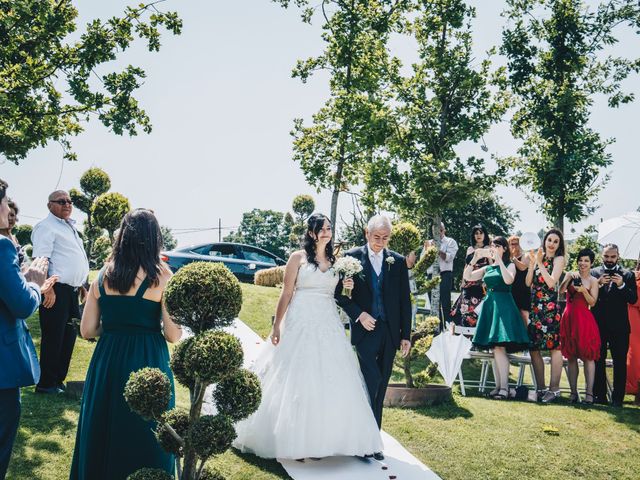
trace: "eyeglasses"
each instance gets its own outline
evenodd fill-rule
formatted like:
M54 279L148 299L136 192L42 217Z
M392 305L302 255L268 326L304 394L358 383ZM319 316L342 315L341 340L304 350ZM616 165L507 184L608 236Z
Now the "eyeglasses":
M69 205L73 205L73 203L71 200L61 199L59 200L52 200L49 202L54 203L63 206L68 204Z

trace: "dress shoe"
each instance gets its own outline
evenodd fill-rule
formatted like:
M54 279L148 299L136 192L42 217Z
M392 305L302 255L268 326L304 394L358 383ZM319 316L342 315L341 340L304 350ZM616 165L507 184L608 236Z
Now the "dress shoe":
M623 405L622 401L615 400L617 401L611 401L611 406L615 408L622 408L623 406Z
M58 394L63 393L63 390L56 386L52 387L36 387L35 390L36 393L45 394Z
M604 405L608 405L609 403L606 398L595 396L593 402L595 404Z
M64 392L66 392L66 385L62 382L58 384L58 385L56 386Z
M376 460L381 461L385 458L382 452L377 452L373 454L373 458Z

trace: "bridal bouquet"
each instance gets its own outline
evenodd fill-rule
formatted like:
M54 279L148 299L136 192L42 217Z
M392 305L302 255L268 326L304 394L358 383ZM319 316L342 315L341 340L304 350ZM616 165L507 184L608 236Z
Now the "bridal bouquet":
M344 256L337 259L333 267L335 272L339 274L343 279L351 278L361 273L363 269L363 267L360 261L353 257L348 256ZM350 291L346 291L346 289L343 289L343 294L350 296Z

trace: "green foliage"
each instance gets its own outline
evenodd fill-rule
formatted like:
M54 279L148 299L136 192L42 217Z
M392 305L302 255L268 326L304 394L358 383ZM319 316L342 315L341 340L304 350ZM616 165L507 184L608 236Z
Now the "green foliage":
M129 201L126 197L119 193L115 192L103 193L95 199L92 205L91 211L93 220L96 226L106 229L109 233L109 236L113 239L115 230L118 228L125 214L129 212L131 208Z
M31 244L31 236L33 229L32 225L24 224L20 224L15 226L12 232L15 236L19 244L24 247L25 246Z
M418 225L425 234L432 221L437 224L445 209L467 205L475 190L491 187L497 176L484 173L484 159L476 157L460 158L456 152L457 146L464 142L478 142L503 115L507 107L507 97L503 89L504 69L499 68L493 72L489 58L478 62L473 51L471 23L476 11L462 0L444 0L435 2L425 0L416 2L419 10L409 26L418 44L419 61L412 65L413 75L407 78L394 77L393 90L396 107L393 113L394 130L388 141L389 155L376 161L366 181L368 190L379 191L382 204Z
M502 52L508 59L509 85L515 96L517 109L511 121L511 130L514 137L523 141L517 155L501 162L514 171L513 182L527 193L533 193L547 217L557 227L562 229L565 216L574 223L592 213L595 208L592 202L608 180L608 175L601 176L602 171L611 164L611 155L605 150L612 140L604 140L590 126L590 109L597 95L608 96L609 106L615 107L633 100L633 94L625 94L620 86L628 75L640 71L640 60L631 60L608 53L618 41L616 35L625 25L636 30L640 22L640 12L636 1L602 2L595 12L582 0L508 0L508 8L504 15L510 21L503 32Z
M386 47L390 34L402 29L402 16L409 2L374 2L363 0L348 2L332 0L322 3L322 38L325 43L325 50L316 57L298 61L292 73L304 83L316 72L325 71L329 76L329 97L323 106L314 114L310 126L301 119L294 120L294 161L299 162L308 183L319 189L331 189L332 197L330 217L333 225L337 225L337 209L338 195L363 178L365 166L382 146L388 134L388 110L384 86L399 68L399 62L391 58ZM295 5L301 8L303 21L311 22L315 8L306 0L295 0ZM289 0L275 0L285 7L289 5Z
M245 369L239 369L217 384L213 396L219 412L226 415L235 421L242 420L257 410L260 404L261 398L261 391L259 379L255 374Z
M75 188L71 188L69 191L69 195L74 205L74 207L87 214L90 214L93 201L93 198L90 198L79 190Z
M214 469L209 468L205 466L199 479L200 480L225 480L225 478L223 474Z
M427 352L431 345L435 333L439 325L439 318L436 316L431 316L418 323L416 331L413 332L411 336L412 349L407 357L403 357L399 351L393 363L404 371L406 384L407 388L421 388L427 385L436 373L437 367L431 363L428 364L425 370L416 374L412 373L412 365L417 359L425 357Z
M428 246L426 251L422 253L420 258L414 267L414 275L418 276L422 276L426 275L427 270L435 261L437 254L438 249L434 246Z
M99 269L103 266L107 259L112 253L112 242L108 236L102 235L95 240L92 250L92 258L91 263L94 268Z
M109 175L101 169L96 167L93 167L83 173L80 179L80 186L82 190L89 198L93 199L109 191L111 187L111 183Z
M595 259L593 265L594 267L602 264L601 248L597 241L597 230L595 226L588 226L581 235L576 238L567 248L568 260L566 270L571 271L577 271L578 267L577 263L578 259L577 253L584 248L590 248L595 254Z
M160 469L150 468L143 468L131 474L127 478L127 480L173 480L174 477L165 471Z
M161 230L163 242L163 250L173 250L177 245L177 241L174 236L171 229L167 226L160 226Z
M184 352L184 367L203 383L207 385L219 382L231 375L234 371L242 366L243 358L243 353L241 344L237 337L222 331L209 330L195 336L195 339Z
M174 409L164 412L161 417L155 432L156 438L158 442L165 451L181 457L184 455L184 448L180 441L178 441L170 431L168 427L171 427L177 435L183 439L187 436L189 428L189 413L180 409L174 408Z
M287 249L290 241L289 236L291 232L291 224L284 222L285 214L272 210L264 210L255 208L250 212L243 213L243 217L237 232L233 232L225 237L224 241L245 243L262 248L282 258L287 257Z
M237 316L242 306L242 292L239 282L226 266L220 263L202 262L194 262L180 269L169 281L164 294L167 309L176 323L189 327L196 334L212 328L219 328L230 325Z
M389 248L405 256L414 251L418 250L422 244L420 232L416 226L409 222L402 222L394 225L393 226L389 243Z
M221 454L229 448L236 437L236 433L231 419L222 413L214 416L210 415L206 415L201 417L194 423L189 431L188 441L198 457L202 459L210 458L211 456Z
M195 340L195 337L190 337L178 343L172 353L170 361L170 365L175 378L177 379L179 383L185 386L191 390L193 390L195 383L195 373L186 367L185 362L185 356L187 351Z
M152 3L126 8L122 17L112 17L105 21L97 20L88 23L80 35L76 35L78 13L71 0L50 1L36 0L1 0L0 5L0 31L3 35L0 56L0 154L16 164L32 150L53 141L60 143L65 151L64 158L75 159L69 139L82 131L82 124L93 114L110 130L120 135L126 132L134 136L140 128L147 133L151 131L150 120L133 95L146 75L142 69L129 65L121 71L98 73L101 67L117 64L121 53L131 47L136 37L146 41L149 51L158 51L160 46L160 26L175 34L180 33L183 24L175 13L163 13ZM67 44L69 37L77 39Z
M301 194L294 197L292 204L292 209L296 217L297 222L304 224L307 218L312 214L315 209L315 202L312 196L308 195Z
M159 419L163 412L168 408L172 393L171 384L167 376L160 369L147 367L131 373L124 390L124 397L131 410L148 420L155 420Z

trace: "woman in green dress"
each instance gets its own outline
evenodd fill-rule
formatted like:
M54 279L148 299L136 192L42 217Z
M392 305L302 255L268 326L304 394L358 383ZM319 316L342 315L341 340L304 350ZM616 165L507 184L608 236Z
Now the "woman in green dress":
M162 246L162 238L159 225L152 212L138 208L124 216L111 257L90 288L80 327L82 336L87 339L100 337L88 368L82 400L74 453L70 476L70 480L125 480L130 474L143 467L160 468L173 475L175 463L173 457L161 449L154 436L155 423L143 419L129 408L123 394L125 385L131 373L146 367L157 367L166 373L172 384L171 408L174 404L173 379L169 364L169 353L165 339L173 343L181 338L181 329L172 321L162 303L163 291L172 273L159 257Z
M496 389L490 393L493 399L507 399L509 392L508 388L509 364L507 353L526 349L529 343L528 333L522 322L519 310L511 293L511 286L514 281L516 272L514 263L510 263L510 253L507 240L500 236L493 239L490 249L476 249L472 259L465 269L463 274L465 281L473 281L484 280L487 289L487 293L482 305L473 341L474 345L483 348L492 348L496 365L494 373L496 381ZM493 264L474 270L474 267L479 260L488 255Z

